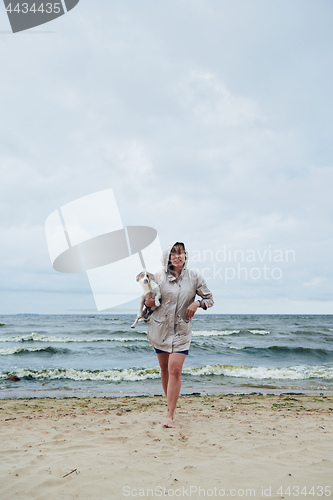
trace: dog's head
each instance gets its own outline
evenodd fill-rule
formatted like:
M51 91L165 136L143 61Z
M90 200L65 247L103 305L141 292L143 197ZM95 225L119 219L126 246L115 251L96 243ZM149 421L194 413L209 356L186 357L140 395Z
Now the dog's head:
M153 280L153 275L150 273L143 271L137 275L136 280L136 281L144 284L148 284L151 280L152 278Z

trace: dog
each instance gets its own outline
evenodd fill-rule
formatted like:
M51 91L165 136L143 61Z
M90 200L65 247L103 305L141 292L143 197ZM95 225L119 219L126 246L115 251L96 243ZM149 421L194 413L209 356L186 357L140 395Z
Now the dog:
M140 283L143 289L143 293L141 297L139 312L134 322L131 326L131 328L135 328L136 324L141 320L148 322L152 313L156 308L160 306L161 294L159 285L157 285L153 279L153 274L143 271L136 276L136 281ZM152 291L152 298L155 299L155 306L149 308L145 306L144 302L149 296Z

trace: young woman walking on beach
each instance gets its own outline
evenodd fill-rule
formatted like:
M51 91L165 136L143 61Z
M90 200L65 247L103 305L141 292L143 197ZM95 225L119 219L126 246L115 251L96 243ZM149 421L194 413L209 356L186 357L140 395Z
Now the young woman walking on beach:
M155 349L161 370L161 378L163 389L167 399L168 411L165 422L164 427L175 427L175 410L181 387L181 377L184 360L189 351L192 329L192 319L199 306L205 310L213 305L213 297L200 273L194 270L187 270L187 263L188 257L184 243L178 242L167 248L163 253L163 269L154 274L154 280L160 286L162 298L160 307L154 310L151 316L148 328L148 340ZM144 304L148 307L154 306L154 299L148 298ZM196 295L202 298L196 301Z

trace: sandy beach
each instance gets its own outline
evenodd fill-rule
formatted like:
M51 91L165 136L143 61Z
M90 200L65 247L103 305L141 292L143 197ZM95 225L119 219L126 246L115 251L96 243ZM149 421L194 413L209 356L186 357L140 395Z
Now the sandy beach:
M333 408L333 397L295 395L265 396L253 394L247 395L204 396L181 396L178 403L176 429L166 429L162 427L166 410L165 399L161 397L128 397L120 398L0 400L1 435L0 500L41 499L55 500L78 499L103 500L113 498L267 498L333 498L332 412Z

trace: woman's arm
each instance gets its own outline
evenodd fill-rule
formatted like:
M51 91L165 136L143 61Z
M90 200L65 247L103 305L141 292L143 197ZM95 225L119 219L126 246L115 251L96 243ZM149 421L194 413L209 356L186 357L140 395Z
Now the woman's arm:
M198 277L198 283L196 291L197 295L199 295L202 299L202 308L206 310L211 307L213 306L214 302L212 293L208 288L206 283L204 279L200 274Z
M194 315L199 307L200 307L200 303L199 300L195 300L189 305L186 311L186 317L189 319L191 319Z
M189 306L186 311L186 316L188 319L192 318L199 307L205 310L213 306L214 302L212 292L208 288L206 283L203 277L198 273L196 273L197 281L196 294L203 298L200 300L194 300Z

